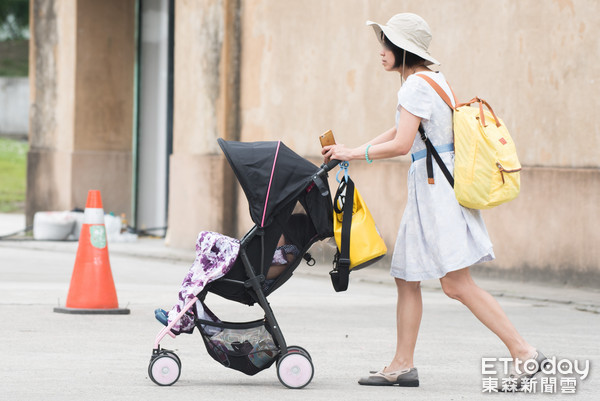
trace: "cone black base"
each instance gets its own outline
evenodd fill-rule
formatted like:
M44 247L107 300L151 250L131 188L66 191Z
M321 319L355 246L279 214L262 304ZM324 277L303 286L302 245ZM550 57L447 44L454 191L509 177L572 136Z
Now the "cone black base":
M75 308L59 307L55 307L53 311L57 313L74 314L101 314L122 315L126 315L130 314L130 310L125 308L109 309L89 309Z

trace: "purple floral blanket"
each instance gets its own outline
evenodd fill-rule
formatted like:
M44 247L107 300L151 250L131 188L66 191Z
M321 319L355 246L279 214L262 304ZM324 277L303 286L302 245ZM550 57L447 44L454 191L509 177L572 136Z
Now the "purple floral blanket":
M169 311L168 317L170 324L183 309L187 303L202 291L207 284L218 279L228 273L237 258L240 246L239 240L214 232L204 231L199 233L196 244L196 258L184 280L181 287L177 304ZM194 330L194 321L193 316L187 315L195 309L191 308L179 321L174 324L172 331L178 334L183 332L190 333ZM202 303L196 302L196 308L201 318L205 318L206 315L202 309Z

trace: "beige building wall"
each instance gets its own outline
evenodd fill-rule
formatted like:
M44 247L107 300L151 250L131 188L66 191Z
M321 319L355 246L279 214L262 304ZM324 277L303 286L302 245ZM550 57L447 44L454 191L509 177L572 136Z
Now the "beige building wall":
M217 138L237 139L239 130L237 106L239 71L239 1L197 0L177 0L175 4L175 61L173 151L170 161L170 175L167 243L175 247L193 247L199 230L216 231L231 235L235 235L236 211L234 206L236 190L233 175L217 143Z
M379 46L371 28L364 26L367 18L384 23L396 12L416 12L430 23L434 37L430 48L460 100L478 95L489 101L513 134L523 166L521 196L513 202L484 213L498 259L478 269L493 274L538 277L591 285L600 284L600 256L598 235L600 176L598 157L600 128L591 122L596 110L596 89L600 75L600 31L600 3L594 0L550 0L541 2L474 0L329 0L176 0L175 5L175 61L173 151L171 158L167 242L174 247L192 247L198 231L213 230L239 236L251 227L247 203L216 142L217 138L248 141L281 139L299 154L320 165L318 135L332 128L339 143L355 146L393 126L399 75L381 70ZM131 212L135 4L134 0L31 0L32 10L30 151L29 155L27 209L29 222L37 210L60 210L83 205L88 188L101 188L106 210ZM410 163L407 156L373 163L353 162L350 170L391 251L406 201L406 176Z
M413 12L425 17L432 29L431 53L444 64L440 67L462 101L477 95L488 100L507 125L516 142L523 166L521 195L516 201L483 213L496 249L497 261L481 267L491 273L508 270L521 274L549 275L562 281L585 283L593 276L599 283L600 267L599 234L595 228L599 220L599 155L600 127L589 123L596 110L596 88L600 79L598 28L600 24L600 3L592 0L548 1L534 4L520 1L469 0L445 1L318 1L245 0L242 7L241 138L245 141L281 139L300 154L319 163L318 135L328 129L333 130L339 143L355 147L394 125L396 93L400 86L399 74L384 72L380 65L379 46L371 27L364 26L367 19L384 23L397 12ZM389 246L393 248L406 197L406 175L410 163L406 156L390 161L373 163L353 162L350 171L367 202ZM246 202L242 196L239 200L240 232L250 226Z

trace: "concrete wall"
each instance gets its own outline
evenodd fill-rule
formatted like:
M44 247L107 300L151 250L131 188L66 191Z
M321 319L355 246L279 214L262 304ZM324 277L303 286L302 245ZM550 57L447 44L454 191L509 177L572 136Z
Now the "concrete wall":
M132 179L133 67L135 52L134 34L135 30L134 1L109 0L100 2L92 0L62 1L53 0L31 0L30 82L31 86L30 139L26 210L28 222L32 221L34 212L41 210L62 210L85 206L88 189L98 189L102 191L105 212L130 213L131 207Z
M545 168L529 167L522 174L522 190L520 196L509 204L483 212L489 229L498 260L491 264L485 264L480 267L484 272L492 276L510 276L596 287L600 286L600 250L596 244L600 240L597 228L600 217L600 171L596 168L585 169Z
M483 272L600 286L598 215L600 172L598 153L600 128L590 122L595 114L600 52L600 2L592 0L550 0L533 4L517 0L429 0L333 0L176 0L175 15L174 144L170 164L168 243L176 247L192 247L198 231L208 229L238 236L251 227L247 203L217 145L217 137L250 141L280 139L303 156L320 164L318 134L332 128L339 143L355 146L393 126L399 75L384 72L380 66L379 45L366 19L384 23L397 12L414 12L423 16L433 29L432 54L443 63L441 68L461 100L478 95L489 101L513 134L523 166L521 196L515 201L484 213L498 260L480 267ZM81 204L89 187L101 187L111 209L128 211L131 189L134 0L80 1L32 0L31 115L28 196L28 217L36 210L69 208ZM407 156L385 161L352 163L351 171L391 250L406 201Z
M396 12L414 12L424 17L431 26L433 37L430 52L443 63L441 67L459 98L466 100L477 95L489 101L512 133L523 165L521 197L515 201L484 213L497 255L497 261L483 266L481 270L520 277L529 275L571 283L600 285L600 260L596 245L600 240L597 230L600 178L598 153L600 137L600 128L589 121L596 111L596 89L600 74L600 42L597 31L600 24L600 3L592 0L549 1L534 5L517 0L449 1L381 1L349 0L344 2L256 0L244 0L242 9L241 138L246 141L281 139L302 155L318 161L319 147L317 135L331 128L339 142L356 147L393 125L397 91L400 86L399 74L384 72L380 66L379 45L371 28L364 26L367 18L384 23ZM405 156L390 161L368 164L361 162L352 163L351 171L388 244L392 249L405 202L406 173L410 163ZM246 201L240 197L238 204L241 233L249 226Z
M235 1L203 0L199 1L177 0L175 6L175 59L173 153L170 159L169 222L167 241L174 246L185 247L193 246L198 232L202 230L211 230L233 235L235 230L236 216L234 204L236 192L232 173L216 142L216 138L236 139L238 130L238 95L239 59L239 3Z
M29 82L28 78L16 78L0 77L0 135L19 137L26 137L29 130Z
M443 62L441 67L459 98L465 100L478 95L488 100L507 124L517 143L522 163L527 166L562 167L598 167L597 151L600 139L600 127L590 124L587 117L594 114L597 81L600 77L600 65L592 61L600 57L599 39L595 32L600 23L600 3L593 0L547 1L540 7L517 1L471 0L443 1L379 1L349 0L342 3L308 0L297 6L295 2L270 0L245 0L243 4L241 113L242 117L242 137L249 140L283 138L295 149L306 155L318 154L318 141L313 137L331 127L339 141L350 145L359 144L393 125L396 92L400 85L399 74L385 72L380 68L379 47L371 28L364 26L367 18L383 23L396 12L417 12L429 22L434 34L430 52Z

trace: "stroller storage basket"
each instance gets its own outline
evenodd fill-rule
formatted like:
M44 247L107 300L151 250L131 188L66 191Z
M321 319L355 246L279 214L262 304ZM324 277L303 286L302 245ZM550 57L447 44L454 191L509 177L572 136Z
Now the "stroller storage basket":
M196 324L201 334L210 356L225 367L240 371L248 375L253 375L271 366L276 360L279 353L279 349L274 342L272 334L267 329L265 319L250 322L240 323L222 322L218 323L206 320L197 319Z

